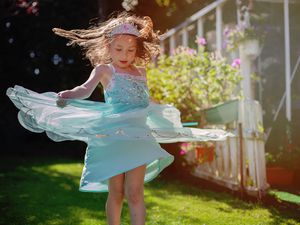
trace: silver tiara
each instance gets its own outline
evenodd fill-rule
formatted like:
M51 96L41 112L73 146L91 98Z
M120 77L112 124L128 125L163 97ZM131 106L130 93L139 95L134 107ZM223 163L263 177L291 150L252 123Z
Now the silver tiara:
M113 29L110 34L110 38L111 37L118 34L128 34L136 36L140 36L140 33L137 28L133 25L129 23L124 23L119 25L114 28Z

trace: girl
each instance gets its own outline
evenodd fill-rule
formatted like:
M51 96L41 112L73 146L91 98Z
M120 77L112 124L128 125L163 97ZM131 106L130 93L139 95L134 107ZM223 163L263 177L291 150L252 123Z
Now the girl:
M145 224L146 211L144 201L144 183L151 181L165 168L173 162L174 157L160 147L159 143L166 143L182 141L192 141L223 140L231 134L217 129L207 129L187 128L183 127L180 118L180 112L171 105L161 105L150 101L145 68L136 66L136 64L144 65L159 54L159 38L158 33L154 31L151 19L147 17L142 18L122 12L116 17L109 20L98 27L94 27L86 30L65 30L56 28L52 29L56 34L71 39L70 44L77 44L85 49L86 56L94 67L87 81L81 85L69 90L65 90L58 93L51 92L37 93L20 86L16 86L7 90L7 94L13 102L20 110L18 116L20 123L26 128L34 132L41 132L46 131L48 137L55 141L72 140L79 140L87 143L87 147L79 190L86 192L109 192L106 205L107 220L110 225L119 224L123 200L127 199L130 210L131 222L138 225ZM99 83L103 86L105 102L95 102L83 99L88 98Z

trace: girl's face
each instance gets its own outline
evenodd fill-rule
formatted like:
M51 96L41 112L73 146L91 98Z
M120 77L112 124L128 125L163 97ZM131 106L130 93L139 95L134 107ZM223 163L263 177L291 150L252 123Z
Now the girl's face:
M109 52L112 59L112 62L121 68L126 68L130 66L134 61L136 56L137 48L137 41L135 36L123 34L121 35L116 35L113 39L111 44L110 45Z

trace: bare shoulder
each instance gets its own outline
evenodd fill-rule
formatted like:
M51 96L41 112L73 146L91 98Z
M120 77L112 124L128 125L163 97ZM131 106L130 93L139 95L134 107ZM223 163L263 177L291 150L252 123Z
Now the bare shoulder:
M105 64L101 64L97 65L94 69L96 77L97 76L99 76L103 78L103 77L105 78L110 77L112 72L111 71L111 67L110 69L109 65Z
M100 64L95 67L95 71L98 75L98 73L107 74L111 74L111 69L108 64Z

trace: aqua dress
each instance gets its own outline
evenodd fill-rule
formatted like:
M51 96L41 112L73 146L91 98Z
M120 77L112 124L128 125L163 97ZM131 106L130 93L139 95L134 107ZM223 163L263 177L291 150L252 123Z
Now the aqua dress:
M108 192L108 178L125 172L142 165L146 164L146 171L144 179L144 183L151 181L165 168L173 162L174 156L162 149L159 143L165 143L191 141L223 140L232 134L219 129L202 129L183 127L180 118L180 110L168 104L158 104L149 102L149 92L145 77L122 73L117 73L111 64L112 78L104 91L105 102L99 102L77 99L68 99L66 107L62 108L56 105L57 93L53 92L37 93L18 85L7 89L7 95L19 110L18 119L21 125L30 131L40 133L45 131L48 137L54 141L77 140L85 142L87 146L82 174L78 191L89 192Z

